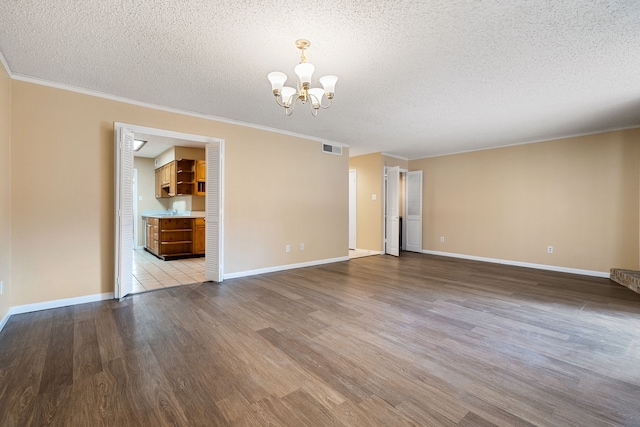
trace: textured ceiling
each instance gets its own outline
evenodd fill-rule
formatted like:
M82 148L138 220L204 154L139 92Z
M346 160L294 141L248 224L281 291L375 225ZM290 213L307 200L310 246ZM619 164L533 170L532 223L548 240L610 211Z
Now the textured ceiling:
M0 3L0 49L14 78L36 79L213 116L260 125L350 145L352 155L380 151L408 159L636 126L640 125L640 1L514 0L313 1L99 0L5 0ZM335 74L339 77L333 106L314 118L302 104L287 118L275 102L265 75L272 70L284 71L291 78L299 56L293 42L300 37L311 41L307 59L316 66L315 86L320 75Z

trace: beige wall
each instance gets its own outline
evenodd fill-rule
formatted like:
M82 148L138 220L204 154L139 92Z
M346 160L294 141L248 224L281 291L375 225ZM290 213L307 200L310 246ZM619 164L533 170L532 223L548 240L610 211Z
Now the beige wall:
M155 169L154 158L134 157L134 168L137 169L137 182L138 200L133 203L137 203L138 215L137 221L138 231L137 246L143 246L145 237L145 225L141 217L142 211L163 210L167 210L169 205L169 199L156 199L155 194Z
M11 305L12 282L11 277L11 250L12 246L11 233L11 81L7 72L0 62L0 201L0 237L0 281L4 281L4 291L0 298L0 322L6 315Z
M603 272L613 267L639 269L640 129L634 129L518 146L410 161L410 170L424 170L423 225L423 249L428 250ZM547 254L548 245L554 246L554 254ZM446 238L444 243L439 242L440 235Z
M356 220L356 248L361 249L379 251L384 250L383 242L384 230L383 220L384 216L383 196L384 190L384 166L397 166L403 169L408 169L409 161L377 153L349 158L349 170L356 170L356 203L357 207ZM403 205L404 201L401 194L400 199L400 215L403 215ZM373 194L377 195L375 200L371 199Z
M229 273L348 256L348 150L341 156L323 154L317 142L286 135L157 110L14 80L12 85L12 204L12 306L113 291L114 263L114 121L225 139L225 238L224 257L225 273ZM285 244L291 244L292 252L284 253ZM298 249L300 243L306 243L304 252Z
M205 150L201 148L188 147L176 146L175 149L175 159L179 160L180 159L201 160L205 160Z

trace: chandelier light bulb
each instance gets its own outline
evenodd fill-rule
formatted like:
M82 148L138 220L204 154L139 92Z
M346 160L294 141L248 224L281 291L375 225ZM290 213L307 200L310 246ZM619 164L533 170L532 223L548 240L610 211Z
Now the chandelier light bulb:
M304 86L309 86L311 82L311 78L315 68L312 64L308 63L301 63L296 66L294 70L299 79L300 83Z
M273 92L276 93L277 90L278 94L282 89L284 84L287 79L287 75L281 72L275 71L270 73L269 73L267 77L271 83Z
M328 75L320 78L319 80L323 87L328 99L331 99L335 91L335 86L338 79L337 76L332 75Z
M291 99L291 98L298 93L296 89L291 87L283 87L281 93L282 101L285 106L287 105L291 105L292 102L296 101Z
M323 95L324 95L324 90L320 88L312 88L308 90L309 94L310 102L311 102L313 107L316 109L320 108L321 103Z

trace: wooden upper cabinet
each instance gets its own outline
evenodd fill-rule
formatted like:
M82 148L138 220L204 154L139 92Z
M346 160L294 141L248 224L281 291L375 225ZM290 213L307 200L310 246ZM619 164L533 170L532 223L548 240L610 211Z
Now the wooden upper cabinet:
M186 159L180 159L169 163L156 169L156 197L161 198L172 197L180 195L205 195L204 188L204 181L206 178L206 162ZM200 180L196 177L200 172L204 178L199 186ZM197 163L203 164L197 167Z
M174 162L176 169L176 195L193 195L194 191L195 167L195 160L181 159Z
M206 161L202 160L198 160L195 165L196 169L196 173L195 192L196 195L204 196L206 193Z
M169 192L169 197L172 197L176 195L176 162L174 161L165 166L168 170L168 177L169 189L168 194Z
M155 197L157 198L161 198L163 197L162 192L162 186L163 172L164 172L162 168L159 168L155 170Z
M206 181L206 161L202 160L198 160L197 162L196 160L196 180L199 181Z

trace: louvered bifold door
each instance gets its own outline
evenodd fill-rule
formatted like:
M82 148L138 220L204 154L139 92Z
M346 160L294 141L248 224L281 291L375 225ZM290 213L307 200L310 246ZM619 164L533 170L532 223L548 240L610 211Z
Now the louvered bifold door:
M115 131L116 157L116 198L115 202L116 230L115 276L116 282L114 294L116 298L122 298L132 292L133 240L134 223L133 212L133 180L134 176L133 149L134 133L124 127L116 126Z
M211 281L219 282L223 281L222 258L222 206L221 183L222 176L221 147L220 143L209 143L206 147L206 160L207 164L206 175L206 247L205 274L206 280Z

